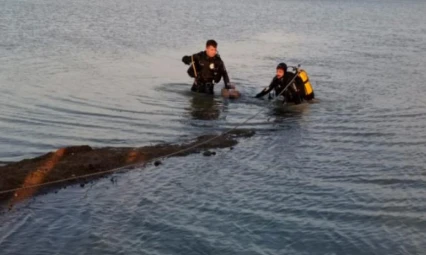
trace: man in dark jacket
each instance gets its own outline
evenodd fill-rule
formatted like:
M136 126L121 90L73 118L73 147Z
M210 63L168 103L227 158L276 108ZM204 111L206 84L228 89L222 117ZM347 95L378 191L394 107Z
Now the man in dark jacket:
M254 97L260 98L268 94L271 99L270 91L275 90L275 95L277 96L282 95L284 98L286 103L292 102L296 104L300 104L302 99L301 98L301 93L300 88L303 88L303 81L298 77L294 78L296 74L287 71L287 65L284 63L279 63L276 69L276 75L271 82L270 85L263 90Z
M190 66L187 72L189 76L195 79L191 90L195 92L206 93L213 94L214 90L214 84L220 82L221 78L223 77L226 90L233 88L230 83L229 77L225 67L224 63L217 52L217 42L213 40L208 40L206 43L206 47L205 51L200 52L192 55L193 56L185 56L182 58L182 62Z

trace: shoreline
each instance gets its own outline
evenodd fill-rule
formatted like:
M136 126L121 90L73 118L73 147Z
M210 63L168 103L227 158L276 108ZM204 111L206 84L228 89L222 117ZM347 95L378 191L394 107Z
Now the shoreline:
M237 138L245 138L252 137L255 132L251 130L241 129L236 129L211 141L208 140L217 135L202 135L190 141L176 144L172 143L139 147L113 147L93 148L87 145L65 147L38 157L0 165L0 191L29 187L46 183L58 181L71 178L71 180L66 181L44 186L23 189L5 194L0 194L0 207L8 203L10 209L15 204L35 196L51 192L71 185L80 184L82 187L89 182L108 176L115 172L102 173L102 172L123 167L125 168L117 171L129 171L137 164L152 163L157 166L161 165L161 161L151 162L153 160L174 153L173 157L185 156L196 153L203 153L204 156L212 156L216 154L208 151L214 149L218 149L231 148L238 143ZM94 174L86 178L78 178L90 174ZM196 147L200 143L205 143Z

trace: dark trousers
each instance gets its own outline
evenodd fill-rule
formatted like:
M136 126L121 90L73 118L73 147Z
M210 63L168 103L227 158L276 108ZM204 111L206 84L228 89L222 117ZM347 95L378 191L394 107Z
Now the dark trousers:
M213 94L214 94L214 84L212 83L204 83L196 82L198 83L194 83L191 89L191 91L200 93Z

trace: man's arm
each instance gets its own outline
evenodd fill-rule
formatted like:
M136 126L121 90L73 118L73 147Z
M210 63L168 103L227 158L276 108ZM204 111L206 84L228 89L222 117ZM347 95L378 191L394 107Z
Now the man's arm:
M274 80L276 79L273 79L268 87L267 87L255 96L256 98L260 98L264 96L269 93L274 89L275 85Z
M195 62L199 60L200 54L201 53L197 53L189 56L183 56L182 61L184 64L189 65L192 63L192 59Z
M223 77L225 86L225 89L231 89L229 76L226 69L225 65L223 61L219 55L219 53L216 57L217 61L216 60L216 64L218 64L219 68L219 74Z
M231 88L230 85L230 81L229 76L225 67L225 65L223 61L221 61L221 70L224 80L225 87L226 89L230 89Z

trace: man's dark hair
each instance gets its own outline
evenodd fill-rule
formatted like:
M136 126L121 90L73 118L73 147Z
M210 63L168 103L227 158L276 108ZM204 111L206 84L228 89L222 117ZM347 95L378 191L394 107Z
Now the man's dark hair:
M280 69L285 71L286 72L287 71L287 67L286 63L282 63L284 62L280 63L279 63L276 68L276 69Z
M217 48L217 44L218 45L216 41L211 39L212 40L208 40L206 43L206 47L213 46L211 47Z

